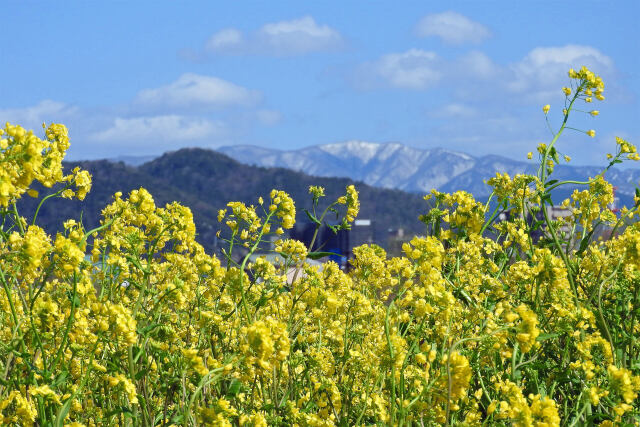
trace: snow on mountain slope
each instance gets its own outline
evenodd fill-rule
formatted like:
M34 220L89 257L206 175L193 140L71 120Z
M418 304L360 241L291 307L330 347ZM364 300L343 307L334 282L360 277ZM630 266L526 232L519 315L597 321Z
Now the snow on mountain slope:
M414 192L428 192L432 188L441 186L457 175L473 167L476 160L467 154L441 149L423 150L396 143L381 144L361 141L349 141L342 143L336 143L309 147L297 150L285 151L245 145L222 147L219 151L243 163L269 167L282 167L304 172L311 175L326 176L349 177L356 180L361 180L368 184L385 188L396 188Z
M518 161L495 155L475 157L465 153L440 148L430 149L418 149L398 143L376 143L353 140L347 142L313 146L296 150L286 151L246 145L223 147L217 150L243 163L267 167L282 167L317 176L334 177L348 177L375 186L425 194L434 189L449 192L460 190L468 191L478 197L489 195L491 188L484 183L498 172L506 172L512 176L521 173L536 174L536 166L532 163ZM622 169L610 169L605 176L617 189L618 195L623 195L628 199L633 196L635 188L640 181L640 170ZM599 173L602 169L598 167L558 165L553 176L561 180L583 180Z

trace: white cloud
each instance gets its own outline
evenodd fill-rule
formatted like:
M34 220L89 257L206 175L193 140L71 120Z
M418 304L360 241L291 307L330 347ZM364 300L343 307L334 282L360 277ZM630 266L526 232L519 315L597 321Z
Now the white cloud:
M256 112L256 116L259 122L263 124L268 126L273 125L277 123L281 120L282 116L279 111L271 110L260 110Z
M591 46L567 45L560 47L539 47L532 50L520 61L510 66L513 76L507 87L511 92L520 93L529 92L541 99L558 94L561 87L567 84L567 70L572 67L577 69L585 65L597 74L605 74L612 71L614 67L612 59Z
M500 67L496 64L484 53L476 51L472 51L462 56L455 61L456 62L452 68L451 73L456 75L462 78L475 80L480 79L488 79L496 77L496 75L500 73Z
M214 51L226 49L232 49L237 47L241 45L243 41L243 37L242 33L238 30L233 28L227 28L229 29L224 29L216 33L210 37L206 44L205 49L210 51Z
M0 111L0 119L3 124L8 121L14 124L18 124L26 128L35 129L40 129L43 122L49 124L53 122L62 122L76 115L79 112L77 108L66 104L50 100L43 100L31 107L2 109Z
M458 86L464 86L469 83L476 84L480 80L487 80L494 79L502 70L488 56L480 52L472 51L452 60L446 60L438 56L435 52L416 49L411 49L405 52L384 55L374 62L360 65L358 78L355 82L356 86L367 88L376 84L369 84L371 80L378 80L389 86L406 89L421 90L430 89L436 85L454 83Z
M457 45L467 43L479 43L488 38L491 34L488 28L479 23L475 22L457 12L449 11L441 13L428 15L422 18L416 27L415 31L418 36L424 37L435 36L441 38L445 43Z
M138 106L164 110L171 109L191 110L196 109L206 109L226 107L237 105L253 105L261 98L259 93L218 78L190 73L185 73L174 82L168 85L153 89L147 89L140 91L134 100L134 105Z
M318 25L312 17L307 16L302 18L289 21L283 21L264 25L259 32L259 36L268 45L278 52L289 53L303 53L313 51L328 49L340 43L341 37L339 33L335 30L326 25Z
M464 119L476 117L478 115L478 111L474 108L470 106L458 103L451 103L443 106L435 110L429 112L429 116L439 118L464 118Z
M365 70L373 71L379 77L385 80L389 85L400 88L413 89L426 89L438 83L443 76L441 70L442 66L442 62L436 53L417 49L411 49L403 53L392 53L383 56L375 62L364 67Z
M514 94L519 95L519 99L527 103L551 102L561 96L560 87L567 85L567 72L569 68L579 69L583 64L605 78L615 71L613 60L597 49L589 46L569 45L557 47L539 47L530 51L519 61L505 65L497 64L485 53L478 51L470 51L451 59L440 58L435 52L415 49L400 53L389 53L372 62L362 64L358 69L353 83L357 88L368 89L384 86L413 90L427 90L436 86L454 88L453 94L458 98L485 98L489 97L493 100L506 97L513 98Z
M162 115L162 116L127 118L115 118L111 126L103 131L96 132L90 136L92 140L117 143L122 142L135 142L139 144L144 142L191 141L221 135L225 130L224 123L198 118L192 118L176 115Z
M319 25L310 15L296 19L265 24L252 34L246 35L234 28L224 29L212 35L205 45L205 51L217 53L247 53L251 54L294 55L333 49L340 46L344 40L338 31L326 25Z

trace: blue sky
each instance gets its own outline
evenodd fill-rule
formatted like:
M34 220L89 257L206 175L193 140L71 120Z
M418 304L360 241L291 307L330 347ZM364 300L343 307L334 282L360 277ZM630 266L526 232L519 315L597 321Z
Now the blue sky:
M225 145L248 144L284 149L351 140L401 143L420 148L443 147L476 155L497 154L520 159L550 137L541 108L548 103L552 106L549 116L553 125L559 123L567 68L587 65L604 78L606 100L583 108L600 110L598 118L577 114L571 122L574 127L598 132L594 139L577 132L567 133L558 146L578 164L603 164L605 152L613 150L615 134L640 144L640 38L638 1L401 1L272 1L211 2L154 0L129 2L66 1L62 2L4 1L0 78L0 119L39 130L42 122L63 122L69 127L72 144L68 158L81 159L157 154L190 146L213 148Z

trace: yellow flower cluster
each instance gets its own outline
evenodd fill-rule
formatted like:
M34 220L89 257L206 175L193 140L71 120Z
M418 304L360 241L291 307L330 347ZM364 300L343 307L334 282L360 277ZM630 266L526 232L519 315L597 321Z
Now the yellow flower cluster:
M246 360L249 367L254 367L261 370L269 370L286 359L289 354L290 344L286 326L284 323L268 317L264 320L257 321L242 329L239 334L246 336L246 340L241 346L242 353L246 356Z
M323 187L319 186L310 186L309 189L309 194L313 195L314 200L318 200L320 198L325 196L325 190Z
M349 185L346 189L345 203L347 207L346 222L353 222L355 218L359 213L360 205L358 198L358 193L353 185ZM342 199L339 199L340 204Z
M589 181L589 189L580 191L574 190L569 203L564 206L570 206L572 210L572 214L576 222L580 224L585 230L590 231L595 221L599 219L604 222L610 223L614 223L617 219L608 206L614 202L613 185L606 181L602 175L598 175L596 178Z
M485 206L481 203L476 201L472 195L464 191L459 191L449 194L439 192L434 189L430 194L423 198L428 201L433 199L436 203L436 208L441 209L445 209L442 219L449 224L452 229L457 229L461 232L478 233L482 227L484 220ZM447 232L444 236L448 236L452 233Z
M29 196L38 197L38 191L29 188L34 180L49 188L59 182L75 183L78 189L77 194L78 199L82 200L91 187L91 177L88 173L77 168L68 176L64 176L62 170L62 161L65 152L69 146L69 139L66 127L60 124L51 124L46 130L46 139L40 139L31 131L27 131L19 125L13 125L6 123L5 128L0 130L0 207L7 207L29 190ZM76 194L67 185L64 194L69 198Z
M11 425L296 425L514 425L518 426L601 425L632 425L638 421L640 382L640 234L637 205L617 213L609 210L613 189L600 173L563 204L569 213L565 219L551 218L548 209L554 189L565 183L550 179L548 160L556 158L555 141L540 146L540 168L537 176L498 174L488 181L494 195L484 204L463 191L450 194L434 191L428 198L431 210L420 218L428 228L402 245L403 254L392 258L378 245L357 246L345 271L332 261L317 266L306 262L312 248L290 238L275 241L275 249L289 261L273 264L268 257L253 258L274 226L277 234L295 225L295 203L284 191L272 190L267 204L260 198L257 207L231 201L218 215L230 234L224 260L208 254L197 241L191 210L174 202L159 208L150 193L142 188L115 197L103 210L99 228L87 232L79 221L64 221L61 232L52 237L32 221L20 217L13 205L36 179L46 186L63 185L58 195L83 197L90 188L90 175L77 170L66 178L54 164L69 144L65 127L51 125L45 142L16 126L6 126L2 141L0 253L0 422ZM343 205L342 230L355 219L360 207L356 188L348 185L345 194L329 205L325 212ZM598 97L604 86L598 77L585 69L570 73L577 82L568 92ZM314 217L324 188L310 187L314 210L306 213L321 227L325 214ZM619 138L616 159L637 157L635 146ZM594 234L608 224L608 239L598 240ZM296 271L296 284L286 283L293 263ZM244 246L239 261L235 244Z
M539 190L542 186L537 176L522 174L518 174L511 178L508 173L501 173L497 172L495 177L488 180L487 184L493 188L493 194L497 197L499 202L501 202L511 198L516 202L532 198L534 195L536 190ZM522 209L522 206L517 206L521 209Z
M528 395L531 405L523 395L521 389L514 383L508 380L506 380L497 385L503 399L499 401L495 400L491 403L488 409L497 419L508 420L515 426L531 426L548 427L560 425L560 419L555 402L547 397L541 397L539 394L535 395L532 394Z
M603 102L604 98L602 94L604 90L604 83L600 76L596 75L585 66L583 66L578 72L571 68L568 73L569 78L576 80L579 87L583 90L586 97L585 102L591 102L591 97L595 89L595 98ZM567 93L567 88L563 88L567 97L571 92Z
M269 206L269 211L275 214L281 221L282 228L287 229L292 228L295 222L296 212L295 206L293 201L289 195L283 191L275 190L270 193L271 203Z
M618 146L618 156L626 154L627 159L635 161L640 161L640 155L637 151L636 146L621 138L616 136L616 143ZM608 158L612 158L614 156L609 153Z
M279 240L275 242L275 251L282 254L288 259L292 261L296 264L305 260L308 252L306 246L301 242L296 240L290 239L284 240Z

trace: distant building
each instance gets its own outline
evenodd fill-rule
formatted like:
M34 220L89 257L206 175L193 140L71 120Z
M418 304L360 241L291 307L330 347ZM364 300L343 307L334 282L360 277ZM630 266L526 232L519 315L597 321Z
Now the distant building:
M373 221L369 219L356 219L353 224L349 234L350 238L350 244L351 248L360 246L364 244L371 244L376 242L374 229L373 225Z
M376 242L376 238L374 230L374 222L369 219L356 219L352 225L350 230L341 230L335 233L329 228L323 225L319 230L315 241L312 250L333 253L329 259L339 264L342 268L346 267L347 262L353 255L353 248L365 244L371 244ZM308 247L311 243L316 227L315 223L307 222L297 222L293 229L289 231L289 236L294 239L301 241Z
M414 236L409 234L406 234L403 228L396 229L388 229L387 253L389 257L397 257L405 255L402 247L404 243L408 243Z
M284 259L279 254L272 252L261 252L259 253L255 253L250 256L248 262L255 263L258 258L263 258L274 266L279 267L284 264ZM306 274L299 266L295 265L288 268L286 272L287 280L287 284L291 285L295 279L306 277ZM317 267L322 271L323 264L319 261L307 259L306 263L311 266Z
M568 208L563 208L559 206L555 206L545 205L547 215L552 222L570 216L573 212ZM547 230L546 223L543 222L540 227L532 231L531 235L534 243L543 238L551 238L550 234ZM556 230L559 238L561 239L569 236L571 230L568 224L564 224ZM529 214L527 221L531 227L534 222L533 217L537 221L545 221L544 213L540 210L533 215Z
M528 209L526 222L531 231L531 237L534 244L542 239L551 238L550 234L547 230L544 214L542 210L532 211ZM551 221L556 221L560 219L568 217L572 213L571 209L558 206L545 205L546 213ZM517 218L522 218L522 212L511 209L500 213L496 219L496 223L511 220ZM562 240L570 234L571 230L566 223L556 230L558 237ZM489 233L491 238L499 237L493 233Z
M313 245L312 251L330 252L334 254L328 258L343 266L350 253L349 236L347 230L341 230L336 234L327 227L323 225L319 230ZM316 224L309 222L297 222L293 229L289 230L289 237L302 242L309 248L316 229Z

